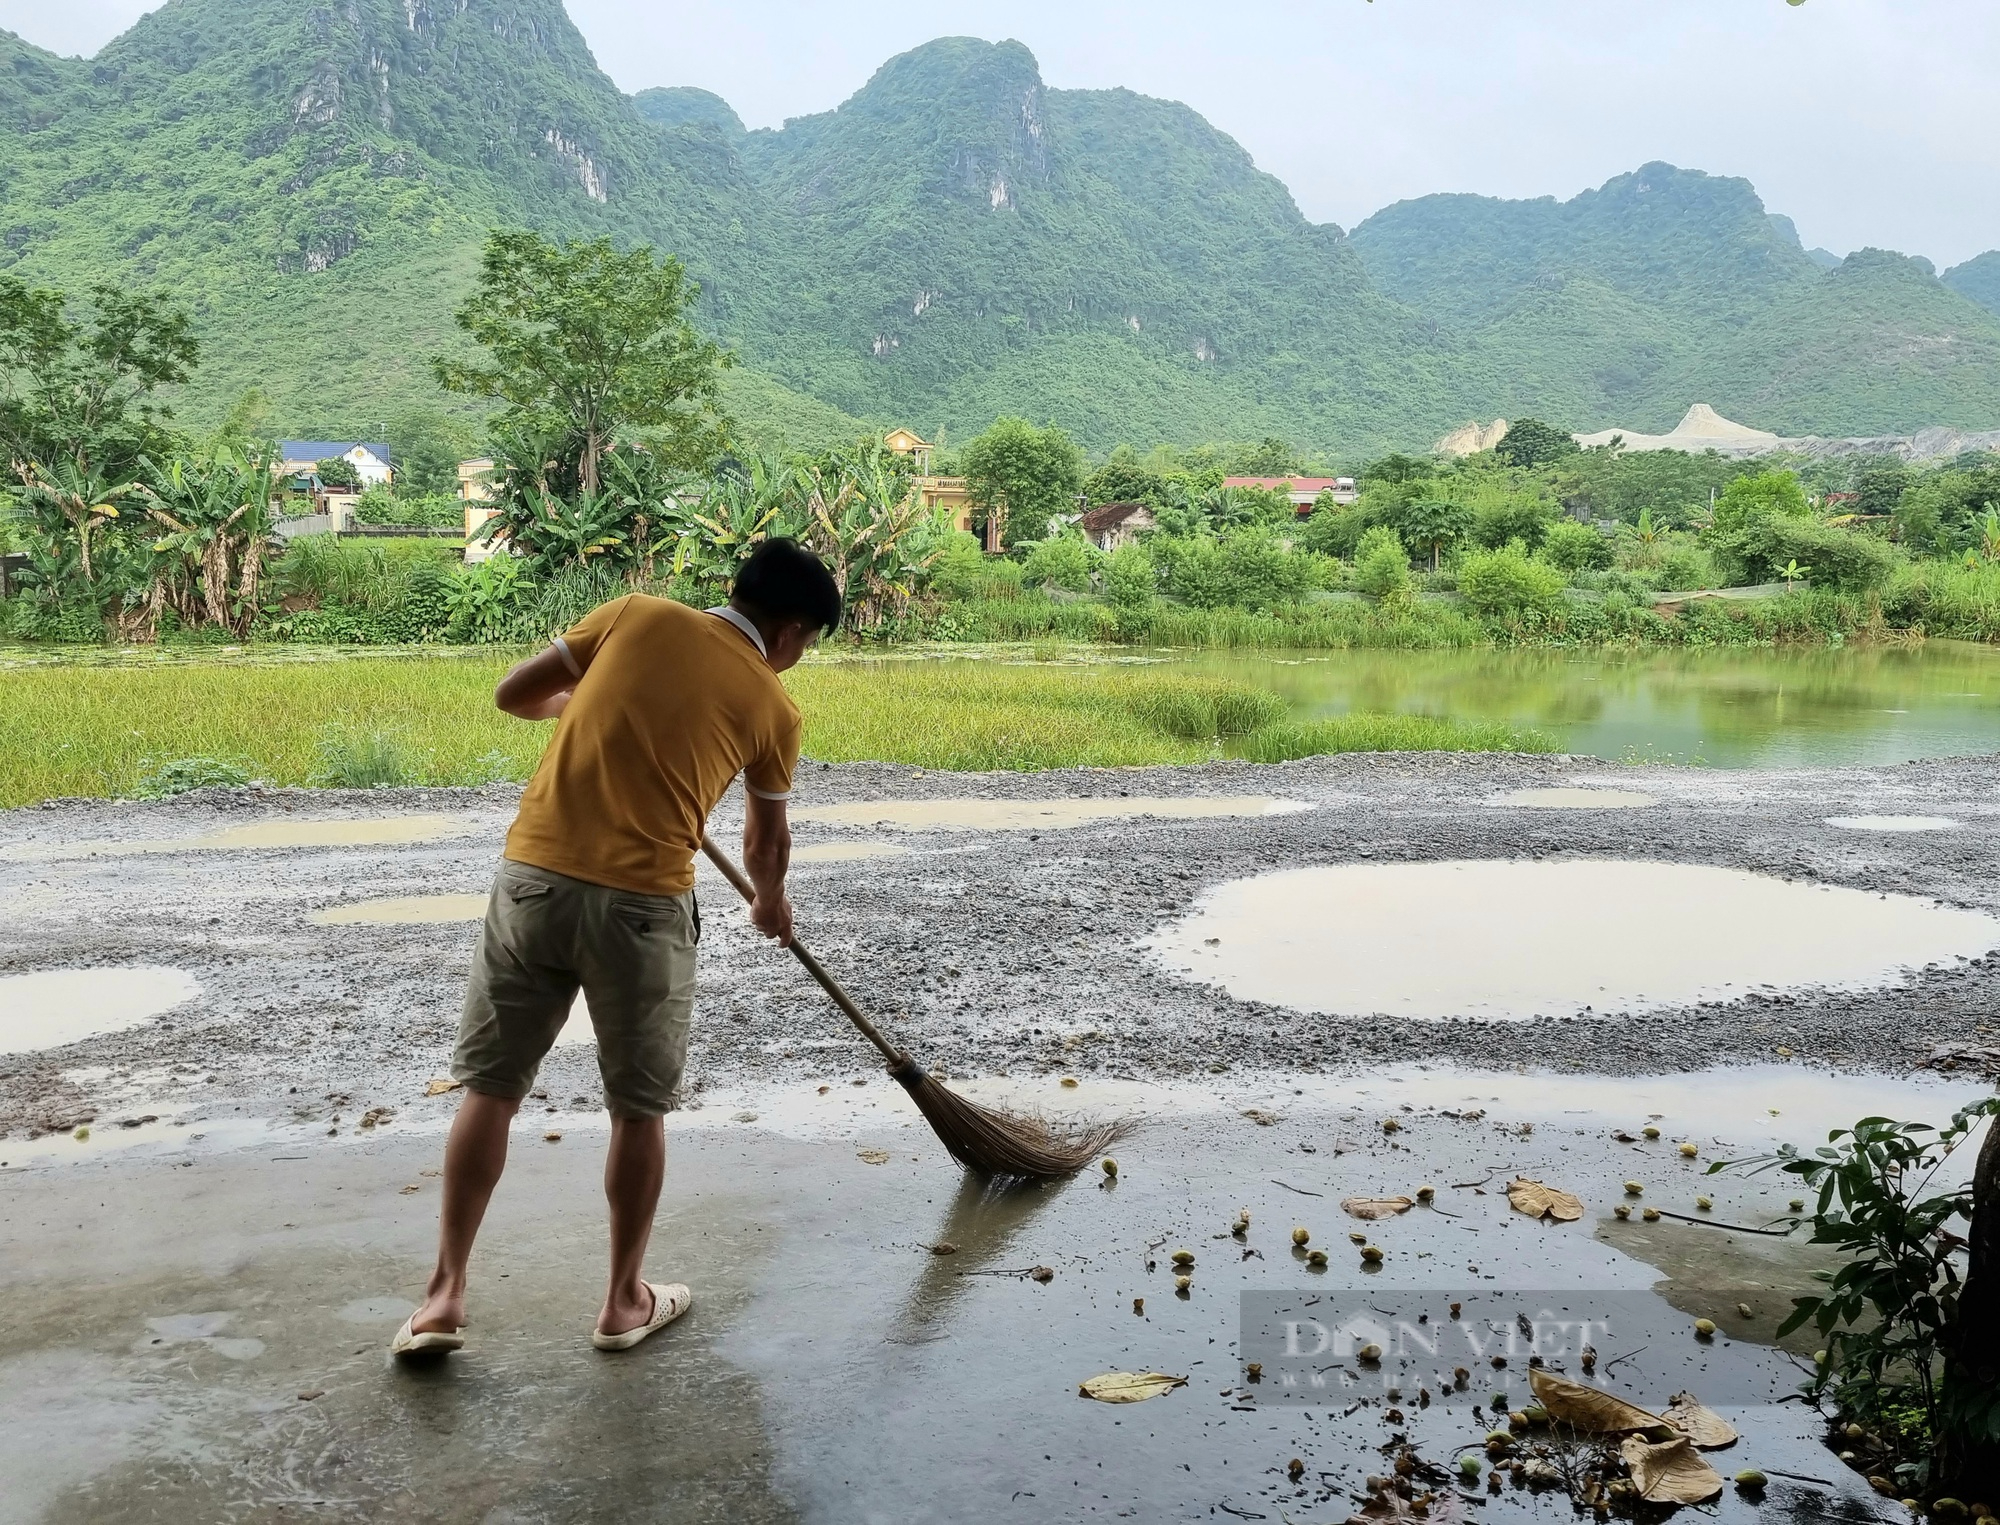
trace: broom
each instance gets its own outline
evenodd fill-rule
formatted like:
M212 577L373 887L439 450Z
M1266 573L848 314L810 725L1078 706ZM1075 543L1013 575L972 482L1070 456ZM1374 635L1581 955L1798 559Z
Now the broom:
M931 1077L913 1058L893 1044L801 942L794 940L789 950L887 1061L891 1078L903 1086L951 1155L969 1170L988 1177L1056 1178L1073 1174L1129 1130L1129 1124L1118 1122L1059 1132L1044 1121L982 1107L954 1093ZM740 870L705 833L701 850L747 902L754 900L754 888Z

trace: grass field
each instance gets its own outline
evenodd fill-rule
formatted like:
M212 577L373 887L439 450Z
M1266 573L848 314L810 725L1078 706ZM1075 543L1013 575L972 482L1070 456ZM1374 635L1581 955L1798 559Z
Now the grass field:
M278 784L395 782L461 784L528 777L553 726L515 721L491 707L491 688L514 657L498 653L441 660L394 658L92 666L27 666L0 670L0 807L62 796L116 796L158 791L165 765L205 758L245 776ZM826 761L880 760L946 770L1011 770L1198 762L1226 750L1262 760L1352 750L1553 750L1548 738L1503 727L1363 714L1308 727L1290 724L1276 695L1236 683L1119 666L959 665L898 661L811 663L785 680L804 711L806 755ZM184 784L190 769L167 769Z

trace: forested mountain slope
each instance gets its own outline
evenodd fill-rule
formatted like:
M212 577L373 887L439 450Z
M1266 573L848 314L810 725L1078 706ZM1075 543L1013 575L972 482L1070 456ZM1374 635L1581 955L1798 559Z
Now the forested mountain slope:
M684 255L704 288L704 323L745 362L730 378L731 402L755 434L810 443L891 418L961 439L1004 410L1062 421L1089 444L1279 436L1342 453L1421 444L1465 417L1539 413L1575 424L1669 422L1695 397L1776 431L1832 433L2000 423L2000 320L1983 308L1978 261L1941 283L1919 262L1867 251L1826 273L1745 183L1653 164L1566 203L1434 196L1388 208L1348 236L1304 219L1284 186L1190 108L1121 91L1050 91L1025 47L948 37L891 60L840 109L751 133L722 98L688 87L619 94L554 0L169 0L91 61L61 60L0 33L0 271L76 288L94 277L165 287L197 313L207 357L183 413L213 419L255 384L285 433L362 434L411 404L437 405L424 361L457 341L449 312L470 285L482 234L496 222L649 242Z
M1488 412L1531 411L1570 418L1610 416L1666 428L1694 398L1780 433L1858 434L1944 423L1975 427L2000 418L2000 322L1938 280L1926 262L1864 249L1829 271L1803 249L1788 218L1770 216L1748 182L1654 163L1569 200L1506 201L1463 195L1426 197L1389 207L1356 227L1351 240L1386 294L1437 317L1485 358L1501 389Z

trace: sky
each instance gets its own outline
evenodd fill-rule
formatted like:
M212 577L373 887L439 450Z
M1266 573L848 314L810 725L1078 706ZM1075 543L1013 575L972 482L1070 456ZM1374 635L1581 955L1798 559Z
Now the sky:
M2000 134L1993 131L1991 80L2000 77L2000 5L1984 0L1570 0L1007 0L710 0L568 0L570 12L608 74L628 92L656 85L699 85L725 97L752 128L831 108L853 93L887 57L942 34L1017 39L1033 49L1052 88L1127 88L1189 103L1286 183L1308 217L1349 227L1396 200L1442 191L1565 198L1654 159L1753 181L1769 209L1793 217L1805 242L1843 254L1868 244L1926 256L1943 268L2000 245ZM0 25L54 51L89 55L152 5L146 0L0 0Z

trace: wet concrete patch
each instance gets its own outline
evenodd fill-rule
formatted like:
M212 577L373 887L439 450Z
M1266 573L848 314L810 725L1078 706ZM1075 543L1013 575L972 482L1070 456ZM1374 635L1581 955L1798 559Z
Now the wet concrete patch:
M1951 817L1923 815L1858 815L1827 818L1825 825L1839 829L1893 833L1914 833L1946 831L1956 828L1960 823Z
M1703 865L1588 859L1528 861L1498 860L1314 867L1233 881L1205 894L1192 915L1163 929L1150 943L1169 970L1251 1000L1333 1015L1505 1019L1639 1011L1742 996L1760 988L1871 988L1892 982L1911 969L1976 957L2000 946L2000 919L1919 899L1809 884Z
M440 924L478 921L483 918L488 900L485 894L445 894L439 895L383 898L332 907L313 913L309 919L321 926L359 925L407 925Z
M1657 806L1660 802L1656 795L1606 788L1572 787L1552 787L1513 790L1489 797L1484 803L1499 807L1556 810L1605 810L1642 809Z
M808 1145L753 1130L678 1131L650 1268L695 1285L696 1311L682 1325L623 1360L588 1349L586 1335L601 1287L600 1147L575 1134L561 1148L520 1149L497 1197L476 1265L467 1351L431 1368L398 1368L382 1344L420 1290L434 1228L435 1194L402 1195L436 1159L437 1139L378 1140L277 1163L255 1154L114 1166L79 1197L75 1172L32 1172L9 1180L17 1210L0 1226L9 1307L0 1407L9 1416L61 1411L95 1443L63 1449L39 1444L35 1426L0 1425L0 1466L19 1483L23 1517L70 1523L130 1519L385 1518L409 1513L440 1521L666 1518L701 1521L1341 1519L1351 1513L1382 1446L1406 1433L1425 1457L1446 1464L1490 1426L1471 1407L1500 1386L1525 1381L1525 1359L1451 1393L1423 1363L1384 1364L1375 1390L1321 1405L1250 1383L1240 1363L1243 1296L1364 1297L1370 1309L1404 1314L1464 1285L1469 1309L1533 1317L1605 1291L1636 1302L1665 1334L1607 1379L1633 1401L1659 1403L1690 1382L1745 1434L1732 1464L1832 1478L1831 1487L1774 1482L1768 1503L1849 1511L1867 1498L1816 1442L1812 1415L1783 1399L1798 1382L1792 1361L1732 1331L1698 1344L1681 1303L1706 1310L1715 1292L1691 1273L1661 1273L1586 1222L1535 1224L1509 1208L1498 1185L1474 1184L1516 1169L1582 1194L1594 1215L1643 1171L1650 1200L1678 1204L1699 1188L1733 1219L1761 1222L1787 1187L1762 1178L1703 1177L1703 1162L1627 1146L1538 1107L1533 1130L1444 1093L1476 1095L1525 1078L1473 1074L1410 1077L1440 1089L1398 1107L1383 1076L1348 1107L1298 1106L1266 1125L1230 1114L1162 1119L1120 1147L1120 1178L994 1191L963 1179L918 1123L878 1118L859 1137ZM1345 1194L1438 1185L1438 1203L1368 1228L1387 1254L1364 1272L1346 1241ZM1128 1369L1185 1375L1184 1389L1134 1409L1091 1405L1075 1396L1083 1377ZM1811 1285L1788 1267L1732 1269L1728 1298L1763 1303ZM1509 1518L1567 1521L1567 1500L1507 1489ZM1394 1375L1436 1397L1428 1406L1385 1403L1379 1380ZM1290 1243L1294 1223L1338 1253L1316 1271ZM1184 1245L1196 1256L1185 1298L1167 1254ZM1748 1522L1756 1505L1728 1494L1717 1519ZM1740 1148L1767 1148L1777 1130L1736 1130ZM855 1158L855 1143L882 1146L882 1166ZM1253 1220L1241 1241L1226 1227L1240 1208ZM1689 1245L1724 1236L1683 1225ZM230 1356L214 1340L262 1341ZM895 1466L881 1463L885 1433L895 1436Z
M78 858L194 852L410 845L466 836L479 829L476 820L425 813L367 818L275 819L188 837L156 839L107 839L54 844L34 843L0 847L0 860L30 862Z
M1307 803L1264 796L1136 796L1108 798L1026 799L947 798L931 800L891 800L808 807L793 812L793 819L847 826L886 826L904 830L1059 830L1139 817L1191 820L1263 817L1310 809Z
M0 1053L26 1053L59 1047L91 1037L133 1029L200 994L200 983L184 971L158 965L51 971L0 978Z

